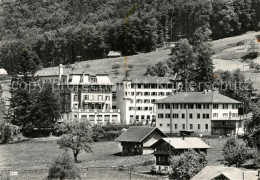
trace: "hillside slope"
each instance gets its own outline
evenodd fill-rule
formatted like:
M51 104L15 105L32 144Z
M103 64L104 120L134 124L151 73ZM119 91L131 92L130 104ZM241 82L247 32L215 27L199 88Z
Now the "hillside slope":
M237 48L236 44L242 41L247 42L255 38L255 36L260 34L260 32L249 32L251 33L244 34L240 36L237 36L214 41L212 43L214 52L219 52L212 56L214 65L215 65L215 70L228 70L232 71L238 68L244 71L247 79L256 80L255 84L260 88L260 73L255 73L249 70L248 65L242 62L238 59L241 58L241 54L237 53ZM85 61L76 64L80 68L84 68L88 63L92 70L100 71L108 73L114 82L120 81L124 76L125 72L124 65L124 57L118 58L109 58L93 60ZM155 51L148 53L141 53L137 55L129 56L127 57L128 63L133 65L130 75L138 76L142 76L146 72L146 68L150 65L153 65L162 60L167 60L170 56L170 49L161 50ZM224 52L228 52L231 54L238 54L239 58L230 60L228 59L223 59L215 58L220 54ZM113 64L119 64L120 66L119 71L119 75L117 76L114 75L114 70L111 68ZM260 57L254 61L260 63ZM42 71L45 71L52 68L47 68Z

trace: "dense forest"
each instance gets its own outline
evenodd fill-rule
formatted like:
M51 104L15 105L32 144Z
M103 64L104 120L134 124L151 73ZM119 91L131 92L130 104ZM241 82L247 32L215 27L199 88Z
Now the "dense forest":
M61 64L59 63L67 64L90 59L103 58L111 50L120 51L125 55L131 55L140 52L148 52L154 50L158 47L164 46L167 42L176 41L182 38L192 39L194 33L201 31L207 32L213 40L241 34L245 32L260 29L260 0L17 0L14 2L6 2L1 5L3 9L0 21L0 65L6 69L11 73L14 69L18 55L21 49L25 48L37 54L41 61L43 66L46 67Z

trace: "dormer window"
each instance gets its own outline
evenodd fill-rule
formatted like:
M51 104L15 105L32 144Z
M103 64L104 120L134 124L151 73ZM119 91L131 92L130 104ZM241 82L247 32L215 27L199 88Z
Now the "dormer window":
M95 77L90 77L90 83L97 83L97 78Z

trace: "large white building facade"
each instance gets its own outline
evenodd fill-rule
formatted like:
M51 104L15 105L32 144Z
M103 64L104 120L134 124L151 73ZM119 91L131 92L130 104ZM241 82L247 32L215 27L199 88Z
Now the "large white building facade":
M242 117L238 115L241 104L240 102L223 95L222 95L217 92L208 92L181 92L160 100L156 102L157 106L156 119L156 126L161 130L166 133L177 133L183 130L189 131L193 131L199 134L217 135L238 134L243 128Z
M58 85L54 86L55 92L59 94L60 103L63 114L61 120L67 121L76 119L83 120L85 119L89 121L93 124L102 124L117 123L121 123L120 110L113 108L112 88L115 86L110 80L109 76L105 73L101 73L95 72L89 69L84 69L70 70L66 69L60 64L59 70L53 73L46 73L44 72L39 75L40 79L45 83L53 83Z
M162 99L172 94L176 89L176 83L174 83L174 79L169 77L130 77L127 70L125 77L122 82L117 84L116 93L116 104L117 108L120 108L121 114L122 123L127 124L138 122L149 123L155 122L156 118L156 106L155 104L157 100Z

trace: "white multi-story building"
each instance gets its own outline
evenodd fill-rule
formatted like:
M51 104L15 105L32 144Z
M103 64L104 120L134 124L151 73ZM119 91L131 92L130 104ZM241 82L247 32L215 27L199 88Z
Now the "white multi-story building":
M155 102L160 99L162 99L172 94L176 89L176 85L173 81L173 78L165 77L129 77L128 70L125 77L121 83L118 83L116 93L116 104L117 108L120 108L121 114L121 118L123 123L128 124L135 122L144 122L151 123L156 120L156 111Z
M156 102L157 106L156 119L156 126L161 130L166 133L176 133L182 130L194 131L200 134L225 135L230 134L236 134L243 129L242 117L238 115L238 110L242 103L226 96L222 95L217 92L204 92L180 92L160 100Z
M89 69L83 69L69 70L60 65L58 70L50 72L48 70L47 72L43 71L37 74L41 80L45 83L56 83L59 85L54 87L59 94L60 103L61 107L63 113L62 118L64 121L76 119L87 119L93 124L120 123L120 109L113 109L112 96L112 89L114 85L110 80L109 76L105 73L101 73L95 72Z

